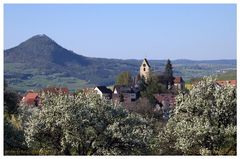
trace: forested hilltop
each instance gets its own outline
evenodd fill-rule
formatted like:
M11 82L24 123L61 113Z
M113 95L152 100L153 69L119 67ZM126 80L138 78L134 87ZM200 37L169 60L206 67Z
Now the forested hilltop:
M36 35L15 47L4 51L4 78L8 81L9 85L15 89L15 90L23 92L30 89L37 89L52 85L65 86L74 91L77 88L87 87L97 85L112 85L116 79L118 74L124 71L128 71L135 76L139 71L139 67L141 63L142 59L138 60L133 59L131 60L111 59L103 58L92 58L80 55L72 51L66 49L59 45L53 40L46 35ZM231 70L236 69L236 60L207 60L203 61L183 60L172 60L175 75L182 76L186 80L197 77L219 73L225 70ZM149 60L154 71L163 71L166 60ZM159 59L161 59L161 53L159 53Z

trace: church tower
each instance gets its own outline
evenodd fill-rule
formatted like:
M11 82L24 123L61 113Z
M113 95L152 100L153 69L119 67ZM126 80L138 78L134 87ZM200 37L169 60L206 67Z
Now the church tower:
M146 58L145 57L140 67L140 77L144 77L146 81L149 79L151 66L149 64Z

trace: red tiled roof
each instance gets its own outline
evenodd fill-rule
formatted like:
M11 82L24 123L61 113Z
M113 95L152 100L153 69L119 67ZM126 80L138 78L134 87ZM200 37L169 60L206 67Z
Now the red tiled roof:
M225 85L229 84L233 86L236 86L237 85L237 81L235 80L217 80L219 81L215 81L220 85Z
M36 102L34 102L35 98L40 94L33 92L28 92L24 98L23 96L23 101L25 104L32 105Z
M181 76L177 76L176 78L175 76L174 83L182 83L183 81L183 80Z

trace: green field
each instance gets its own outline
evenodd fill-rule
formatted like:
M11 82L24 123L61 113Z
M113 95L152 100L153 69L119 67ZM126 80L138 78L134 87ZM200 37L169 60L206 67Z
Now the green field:
M7 82L11 83L10 86L19 92L23 92L26 90L39 90L39 88L42 88L50 86L63 87L68 87L68 89L72 92L80 88L86 87L90 87L93 85L89 85L86 81L78 79L74 77L60 77L57 75L54 74L50 76L38 75L34 76L31 78L24 80L19 80L12 78Z
M237 79L237 75L235 74L237 74L236 70L231 70L227 71L224 71L224 73L220 73L214 74L211 76L217 80L235 80ZM196 77L198 78L193 78L189 80L185 81L186 84L193 83L198 81L202 79L202 77Z
M236 70L230 70L232 71L228 71L224 73L222 73L217 75L217 80L236 80L237 79L236 75L236 73L237 75Z

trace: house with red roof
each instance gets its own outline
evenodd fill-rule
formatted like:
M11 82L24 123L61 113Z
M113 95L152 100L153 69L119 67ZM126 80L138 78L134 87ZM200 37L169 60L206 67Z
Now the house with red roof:
M174 80L174 85L175 89L181 90L184 89L185 83L185 82L182 78L181 76L176 76Z
M26 105L33 106L39 106L41 101L40 100L40 95L43 91L45 93L62 94L69 94L69 92L68 88L64 87L46 87L48 88L44 88L41 90L36 92L32 91L28 91L22 99L22 103Z
M22 102L26 105L31 106L37 106L41 103L38 102L40 102L39 93L31 91L29 92L27 92L25 96L22 98Z
M237 86L237 80L218 80L216 81L218 85L219 84L221 86L231 85L235 87Z

